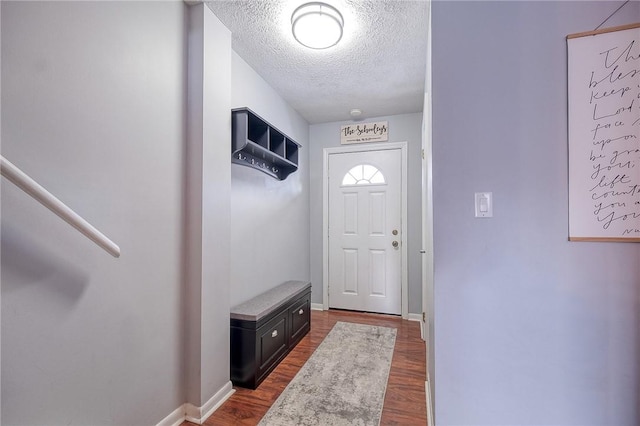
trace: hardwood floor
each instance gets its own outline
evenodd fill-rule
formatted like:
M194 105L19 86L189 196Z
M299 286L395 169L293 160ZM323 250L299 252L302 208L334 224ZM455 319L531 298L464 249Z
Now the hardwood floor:
M425 346L420 337L420 326L418 322L404 320L394 316L331 310L331 311L311 311L311 330L291 352L261 384L255 391L236 387L236 392L203 424L210 426L239 425L256 425L260 420L329 332L337 321L351 322L397 328L396 341L380 425L426 425L425 372ZM185 421L182 426L194 424Z

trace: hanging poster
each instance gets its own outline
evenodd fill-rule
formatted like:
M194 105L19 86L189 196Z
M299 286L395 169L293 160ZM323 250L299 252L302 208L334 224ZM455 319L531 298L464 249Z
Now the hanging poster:
M586 33L567 36L568 56L568 127L569 167L569 239L573 241L629 241L640 242L640 24L636 24Z

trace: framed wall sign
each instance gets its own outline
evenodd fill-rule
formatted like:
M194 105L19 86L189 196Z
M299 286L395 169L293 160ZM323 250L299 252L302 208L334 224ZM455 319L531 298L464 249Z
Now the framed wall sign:
M345 125L341 127L341 144L349 144L373 142L379 142L388 141L388 121L380 121L382 122L364 123Z

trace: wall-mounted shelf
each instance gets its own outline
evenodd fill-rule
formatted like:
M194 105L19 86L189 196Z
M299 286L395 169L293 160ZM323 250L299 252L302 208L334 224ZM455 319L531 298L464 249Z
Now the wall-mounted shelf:
M248 108L232 109L232 162L259 170L279 180L283 180L298 169L298 152L301 146Z

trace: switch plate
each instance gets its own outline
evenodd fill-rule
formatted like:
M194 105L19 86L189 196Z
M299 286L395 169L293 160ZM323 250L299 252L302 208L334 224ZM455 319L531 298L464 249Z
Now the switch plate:
M476 192L475 195L475 218L488 218L493 217L493 207L492 192Z

